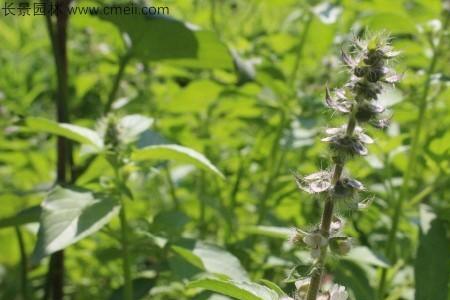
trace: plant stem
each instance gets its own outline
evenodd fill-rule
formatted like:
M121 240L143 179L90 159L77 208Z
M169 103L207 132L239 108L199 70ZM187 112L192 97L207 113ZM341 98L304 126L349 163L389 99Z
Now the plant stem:
M108 97L108 99L104 109L104 115L105 115L111 110L112 106L113 103L116 97L120 84L120 83L125 72L124 72L127 65L131 57L130 53L125 53L119 60L119 67L118 71L114 80L113 86Z
M198 179L197 186L200 203L199 204L199 225L198 225L200 232L200 237L202 237L203 238L206 232L206 200L204 194L205 196L205 178L204 171L200 171L200 173Z
M411 147L409 154L407 168L405 174L404 179L400 193L395 205L391 228L389 232L386 250L386 256L392 263L395 259L395 240L398 228L404 201L409 195L409 186L415 169L415 165L418 149L419 151L420 138L428 104L428 97L430 89L432 76L435 71L438 59L441 53L441 41L443 32L448 28L450 13L446 12L446 15L442 29L429 66L427 72L422 95L419 100L419 113L418 120L414 129ZM378 295L379 299L383 299L388 269L386 268L382 270L378 291Z
M166 179L169 187L169 191L171 195L173 202L173 204L174 208L178 210L180 207L180 203L178 198L176 194L176 190L171 176L170 169L169 165L165 165L164 168L165 173L166 175Z
M306 19L304 23L304 29L299 43L296 50L296 55L293 69L292 70L289 80L289 85L293 85L297 79L298 71L300 64L302 54L306 39L309 33L311 23L313 19L312 13L308 12Z
M52 46L57 76L57 97L56 101L57 119L58 122L69 122L69 118L67 106L68 100L68 73L67 50L67 38L68 8L71 0L58 0L58 4L62 10L56 15L56 26L55 30L50 14L46 14L46 21L48 32ZM50 259L49 274L48 279L51 284L51 295L54 300L63 300L64 260L64 251L59 251L52 254ZM62 137L57 137L57 183L64 184L69 181L67 175L71 173L71 168L72 154L70 142ZM47 0L46 4L48 8L51 2Z
M323 272L325 265L328 247L328 243L320 248L320 254L315 264L315 269L311 277L310 284L308 290L307 296L307 300L316 300L319 290ZM332 222L334 206L334 201L333 197L329 194L325 203L321 219L320 232L322 236L328 240L330 229L331 222ZM339 181L343 171L344 165L336 163L334 166L333 173L331 181L331 185L335 186L338 181ZM346 135L350 137L353 133L356 124L355 113L355 109L353 109L348 121Z
M286 113L282 110L280 110L280 121L277 130L276 135L273 141L270 153L270 159L268 167L269 172L265 186L264 192L263 192L260 204L257 225L264 221L267 213L267 202L269 197L272 192L273 186L274 181L276 177L278 168L277 167L277 162L278 154L280 146L280 141L283 135L283 131L287 122L286 117Z
M126 205L125 200L122 193L121 188L124 183L124 180L120 173L120 163L116 161L110 161L111 164L114 170L116 181L117 192L121 205L120 214L119 212L120 223L121 235L122 261L123 273L124 279L123 300L133 300L133 292L131 272L131 266L130 261L129 248L128 223L126 213Z
M121 206L120 215L121 233L122 255L123 265L124 285L124 289L123 300L133 300L133 289L132 284L130 263L128 243L129 243L128 234L128 225L127 221L126 214L125 202L121 196Z
M18 242L21 259L21 289L22 295L24 300L26 300L30 299L28 291L28 262L25 245L23 238L22 232L18 226L16 226L15 229Z
M217 29L216 12L216 0L210 0L211 7L210 14L210 22L213 29L216 33L218 31Z

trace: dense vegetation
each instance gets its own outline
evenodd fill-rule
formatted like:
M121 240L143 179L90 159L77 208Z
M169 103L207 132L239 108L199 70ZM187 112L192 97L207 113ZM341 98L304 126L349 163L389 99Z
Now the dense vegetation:
M321 282L318 299L387 299L448 300L450 268L450 86L450 39L449 28L450 2L437 0L367 1L229 0L155 1L132 4L168 7L169 16L146 16L110 14L82 15L35 16L30 3L31 16L5 15L7 5L18 6L20 1L0 1L0 125L0 299L122 299L271 300L316 298L313 286ZM350 150L363 157L342 160L342 139L353 141L354 133L364 145ZM56 0L59 6L89 7L113 4L85 1ZM324 227L322 213L331 202L333 215ZM349 99L333 87L345 87L353 93ZM387 125L384 118L390 119L388 127L380 130L365 125ZM385 107L383 120L374 118ZM319 192L330 192L331 197L318 196ZM365 136L356 125L364 125Z

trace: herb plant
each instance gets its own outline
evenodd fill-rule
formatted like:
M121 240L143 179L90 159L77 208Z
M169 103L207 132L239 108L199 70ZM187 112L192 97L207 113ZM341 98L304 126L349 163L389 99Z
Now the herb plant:
M379 115L386 111L384 107L377 103L378 96L383 90L384 84L394 84L400 80L400 76L390 68L389 61L400 54L393 50L389 43L389 39L383 32L364 39L355 38L351 47L351 55L343 50L342 59L350 74L350 79L342 88L336 89L333 94L326 88L326 105L338 113L346 115L348 119L346 124L336 128L329 128L324 132L328 135L321 140L329 144L331 160L333 164L330 170L322 171L303 177L296 177L298 186L303 190L318 197L324 204L319 228L311 232L297 231L296 236L292 238L294 242L306 244L311 250L311 254L315 261L309 278L303 281L303 285L299 287L299 299L315 300L318 296L327 257L328 249L337 254L344 255L348 253L351 248L351 240L341 232L344 221L335 214L335 206L342 202L351 208L360 208L365 206L360 199L359 193L365 190L363 184L346 173L344 169L346 163L356 156L363 156L368 154L367 144L373 144L373 139L366 134L361 126L368 124L381 129L387 127L388 119ZM333 297L333 293L345 294L342 290L329 292L331 299L343 299L347 296ZM302 295L304 289L308 290L306 296Z
M0 0L0 215L0 300L169 300L311 300L448 300L450 268L443 267L449 258L450 109L450 67L449 0L359 1L299 0L85 1L58 0L30 1ZM391 69L397 62L401 77ZM298 171L292 179L292 167Z

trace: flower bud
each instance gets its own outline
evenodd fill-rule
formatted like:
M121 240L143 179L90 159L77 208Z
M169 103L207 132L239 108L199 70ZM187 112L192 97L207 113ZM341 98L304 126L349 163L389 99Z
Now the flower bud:
M346 237L332 237L334 238L330 238L329 243L330 248L333 253L340 255L344 255L348 254L351 249L352 243L350 238Z
M296 245L303 246L305 245L303 241L303 239L308 233L301 230L302 229L294 228L291 233L288 240L292 245Z
M318 232L313 232L315 233L310 233L304 237L303 238L303 242L308 246L311 248L311 257L315 259L319 257L321 252L321 247L326 246L328 242L328 239L324 237Z

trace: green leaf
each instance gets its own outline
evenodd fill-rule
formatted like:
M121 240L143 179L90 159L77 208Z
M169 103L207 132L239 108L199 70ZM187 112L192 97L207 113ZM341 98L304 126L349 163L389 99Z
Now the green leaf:
M384 268L389 268L390 264L387 260L387 259L378 254L376 254L370 249L366 247L362 246L360 247L354 247L346 256L342 257L343 259L350 260L363 263L372 265Z
M82 144L87 144L93 146L98 149L101 149L103 146L103 142L100 136L94 131L90 129L83 127L71 124L63 123L58 123L44 118L32 117L28 117L25 122L27 126L30 130L40 132L44 132L61 136L74 141L78 142Z
M217 246L197 241L190 247L176 245L172 246L172 250L181 256L190 263L200 269L214 274L221 275L234 280L245 281L249 279L248 275L237 258L233 255L225 250Z
M375 292L370 283L369 278L367 273L360 265L355 262L344 260L340 260L336 269L333 273L335 277L335 282L346 287L352 291L354 295L354 299L374 300Z
M132 154L132 159L137 161L148 160L174 160L178 162L183 163L192 164L198 167L207 171L210 171L223 178L224 177L220 171L202 154L192 149L178 145L172 144L165 145L159 145L151 146L135 150Z
M39 221L39 217L41 213L41 207L37 206L32 206L34 207L27 208L19 212L14 216L1 219L0 222L0 228L2 228L14 226L18 226Z
M149 16L108 15L102 15L101 18L112 23L117 26L120 31L128 35L130 42L130 51L132 55L140 59L148 60L152 62L161 61L187 67L204 68L225 68L229 69L233 68L232 58L227 48L218 38L213 32L198 30L191 26L169 17Z
M282 296L286 296L286 293L275 283L271 281L264 279L260 279L259 282L263 283L263 284L271 289L277 293L280 297Z
M273 238L286 239L288 239L292 232L292 229L286 227L282 227L270 226L258 225L260 226L252 226L244 227L243 230L246 233L251 234L260 235Z
M207 110L214 101L218 99L219 95L222 90L222 86L212 81L208 80L198 80L189 84L186 88L182 89L174 96L172 100L163 105L163 109L170 112L183 113L199 113Z
M153 278L135 278L137 279L133 279L132 283L133 293L133 300L138 300L143 298L148 295L149 291L154 287L155 283L155 279ZM124 287L122 286L117 289L113 291L113 292L109 298L109 300L120 300L124 299L123 294Z
M51 191L41 206L42 210L37 242L32 259L36 262L46 256L77 242L78 241L99 230L106 224L117 214L120 208L118 203L115 199L99 196L88 190L69 189L58 186Z
M450 254L449 248L450 242L447 236L445 225L443 221L437 217L431 210L431 208L425 205L421 205L420 210L420 221L421 219L419 246L418 245L417 256L415 263L415 300L426 300L430 299L437 300L446 300L448 295L448 284L450 276L450 269L448 261Z
M241 300L278 300L279 298L276 292L264 286L255 283L249 282L240 282L229 280L229 281L210 278L205 278L192 282L188 284L188 288L201 288L215 292Z
M133 115L128 115L121 118L118 122L118 127L120 130L120 140L125 143L129 143L135 141L139 136L142 133L149 128L150 128L153 123L153 119L148 117L137 114L131 114Z

